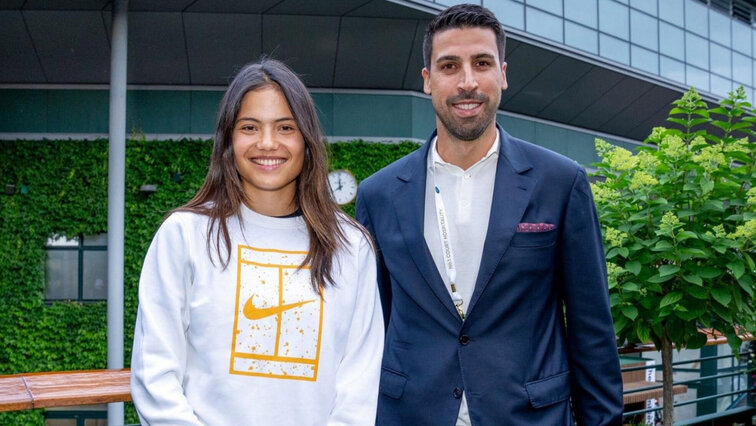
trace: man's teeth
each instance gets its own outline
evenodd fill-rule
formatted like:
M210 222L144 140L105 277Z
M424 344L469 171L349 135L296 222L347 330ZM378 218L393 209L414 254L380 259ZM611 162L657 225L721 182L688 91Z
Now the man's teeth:
M281 164L285 162L285 160L283 159L276 159L260 158L256 158L252 160L254 162L261 165L266 166L273 166Z
M466 103L464 104L457 104L456 107L460 109L466 110L470 110L475 108L480 105L476 103Z

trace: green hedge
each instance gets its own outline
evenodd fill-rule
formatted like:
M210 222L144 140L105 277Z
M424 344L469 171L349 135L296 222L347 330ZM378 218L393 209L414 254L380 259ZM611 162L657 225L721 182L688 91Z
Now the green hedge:
M104 302L95 303L57 302L51 304L44 302L46 239L53 234L72 236L107 232L107 141L38 141L0 141L0 314L0 374L106 368L106 308ZM184 203L197 191L205 176L212 145L210 141L183 140L179 141L128 141L126 153L125 236L124 263L125 303L125 360L129 362L137 302L137 284L143 258L153 235L167 212ZM353 141L330 144L333 169L348 168L360 181L387 164L416 149L418 145L411 142L387 144ZM41 411L0 413L0 424L16 425L44 424ZM138 191L142 184L158 184L158 191L148 196ZM132 406L127 408L127 421L137 422ZM4 193L6 183L16 185L12 196ZM353 215L353 204L344 209Z

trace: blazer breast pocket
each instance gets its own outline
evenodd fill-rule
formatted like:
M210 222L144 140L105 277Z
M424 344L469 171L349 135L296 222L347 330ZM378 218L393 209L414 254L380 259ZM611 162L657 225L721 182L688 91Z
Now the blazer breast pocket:
M512 239L510 244L512 247L525 248L535 248L548 247L554 245L556 241L558 229L551 229L551 230L539 232L516 232Z

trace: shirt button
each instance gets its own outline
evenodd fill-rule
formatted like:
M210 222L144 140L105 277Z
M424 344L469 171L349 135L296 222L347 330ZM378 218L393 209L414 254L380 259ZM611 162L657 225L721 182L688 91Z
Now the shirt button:
M459 399L461 398L463 394L463 390L460 388L458 387L454 389L453 394L453 395L455 399Z
M470 179L472 177L470 173L465 173L464 175L464 179Z
M465 335L461 335L463 336L459 337L459 343L463 345L467 345L470 341L470 340L469 336Z

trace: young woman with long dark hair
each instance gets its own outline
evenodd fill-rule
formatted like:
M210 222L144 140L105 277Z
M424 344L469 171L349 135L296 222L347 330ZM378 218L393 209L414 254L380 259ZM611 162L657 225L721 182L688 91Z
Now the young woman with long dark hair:
M372 245L365 231L339 209L329 193L327 151L312 99L300 79L281 62L265 59L244 67L233 80L221 102L209 170L202 187L191 201L171 213L160 227L146 255L139 284L139 306L133 346L131 392L142 423L152 425L337 425L374 425L383 337L383 324L376 284L376 264Z

